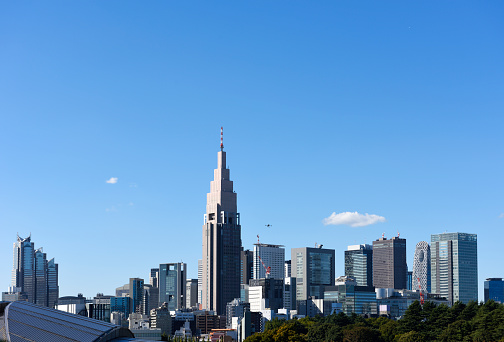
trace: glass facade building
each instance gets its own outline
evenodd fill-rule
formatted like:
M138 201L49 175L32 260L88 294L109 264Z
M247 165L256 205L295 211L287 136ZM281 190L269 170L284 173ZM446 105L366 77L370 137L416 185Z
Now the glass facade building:
M111 297L110 300L110 312L119 312L123 313L124 320L125 319L127 319L132 311L132 307L131 305L132 299L129 297Z
M12 287L17 292L22 293L22 297L26 297L28 301L39 305L54 308L58 300L59 295L58 278L58 266L53 259L47 261L46 255L41 248L35 250L34 244L31 240L31 236L23 239L17 236L17 240L14 244L13 249L13 258Z
M255 243L253 251L253 279L259 279L266 278L266 271L265 266L270 268L270 278L277 279L284 279L285 275L284 273L285 265L285 250L282 245L276 245L260 243Z
M340 303L342 312L350 316L353 313L360 315L377 315L377 300L375 290L373 286L358 286L352 277L341 277L336 281L336 285L331 287L326 287L324 294L324 306L327 307L333 303ZM347 278L342 281L337 281L342 278ZM325 312L328 310L324 309L325 313L331 314L331 312Z
M345 276L354 278L358 286L372 286L373 282L373 277L372 279L373 271L372 265L373 251L372 246L367 244L362 244L360 245L356 245L348 246L347 251L345 251Z
M168 303L168 310L173 311L179 309L185 308L186 300L186 263L167 263L165 264L160 264L159 269L159 300L161 304L165 302Z
M324 290L326 286L334 286L335 272L335 252L333 249L311 248L306 247L304 248L295 248L291 249L291 267L292 277L296 279L296 301L306 301L310 297L318 299L323 299L324 295Z
M240 280L241 284L245 284L248 285L250 279L253 279L253 259L254 261L253 255L253 251L247 250L242 250L240 255Z
M466 303L472 300L478 301L478 278L477 255L477 234L458 233L447 233L431 235L431 284L432 292L440 295L446 298L452 303L459 301Z
M504 303L504 282L502 278L488 278L484 283L484 301L486 302L489 300L493 300L499 303Z
M132 300L132 312L143 314L145 310L144 305L144 280L140 278L130 278L129 285L129 296Z

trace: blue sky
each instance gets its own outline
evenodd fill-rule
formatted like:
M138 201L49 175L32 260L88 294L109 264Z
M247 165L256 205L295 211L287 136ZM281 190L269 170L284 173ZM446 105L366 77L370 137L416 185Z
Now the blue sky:
M484 278L504 276L496 251L504 237L503 127L504 89L504 6L501 1L478 2L396 1L384 2L221 1L135 2L130 1L42 2L17 1L0 4L0 261L0 290L8 290L12 265L12 245L18 232L23 237L31 233L34 243L59 263L61 295L112 293L134 276L148 279L149 269L165 262L187 261L190 276L197 277L197 261L201 256L201 233L206 197L217 161L220 126L224 126L224 143L241 213L243 246L251 249L258 233L264 242L286 245L287 249L319 244L336 249L336 275L344 275L343 252L349 244L370 242L384 235L406 237L410 268L416 242L430 240L430 234L455 231L478 233L479 291L482 300ZM323 224L323 219L345 211L382 216L386 221L360 227ZM119 178L116 184L105 183L112 177Z

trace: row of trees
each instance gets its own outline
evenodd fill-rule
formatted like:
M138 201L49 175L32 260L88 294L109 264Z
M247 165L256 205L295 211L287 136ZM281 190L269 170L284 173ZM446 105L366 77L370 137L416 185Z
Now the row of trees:
M443 304L437 306L431 302L426 302L423 306L417 301L410 305L402 319L396 321L384 317L376 318L363 318L355 314L348 316L342 313L330 315L326 317L304 318L296 320L274 320L267 322L264 333L257 333L247 338L245 342L330 342L404 342L437 341L447 342L462 341L504 341L504 305L489 300L486 304L474 302L466 304L457 302L451 308Z

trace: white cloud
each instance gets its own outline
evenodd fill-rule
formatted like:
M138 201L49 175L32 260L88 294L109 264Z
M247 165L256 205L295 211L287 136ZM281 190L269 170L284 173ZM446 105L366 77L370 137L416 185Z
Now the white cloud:
M504 218L504 213L501 213L499 216L499 218Z
M111 184L116 184L118 182L118 178L116 177L112 177L108 180L106 180L106 183Z
M348 225L352 227L361 227L373 224L380 222L385 222L386 220L383 216L366 214L361 214L357 212L344 212L337 214L334 211L331 215L323 220L323 225Z

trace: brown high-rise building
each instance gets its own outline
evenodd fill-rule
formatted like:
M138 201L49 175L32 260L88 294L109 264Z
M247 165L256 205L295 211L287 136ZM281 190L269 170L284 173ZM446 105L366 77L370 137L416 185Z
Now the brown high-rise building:
M241 234L240 216L237 210L237 195L233 190L233 183L230 179L230 171L226 167L226 153L221 142L221 149L218 153L218 165L214 172L214 179L210 185L210 191L207 195L207 203L202 232L202 305L204 309L213 310L220 314L226 314L226 304L234 299L240 297L240 268Z
M394 237L389 240L383 237L373 242L373 254L372 258L373 262L373 285L377 288L383 288L406 289L407 272L406 253L406 239L402 239L398 237Z

